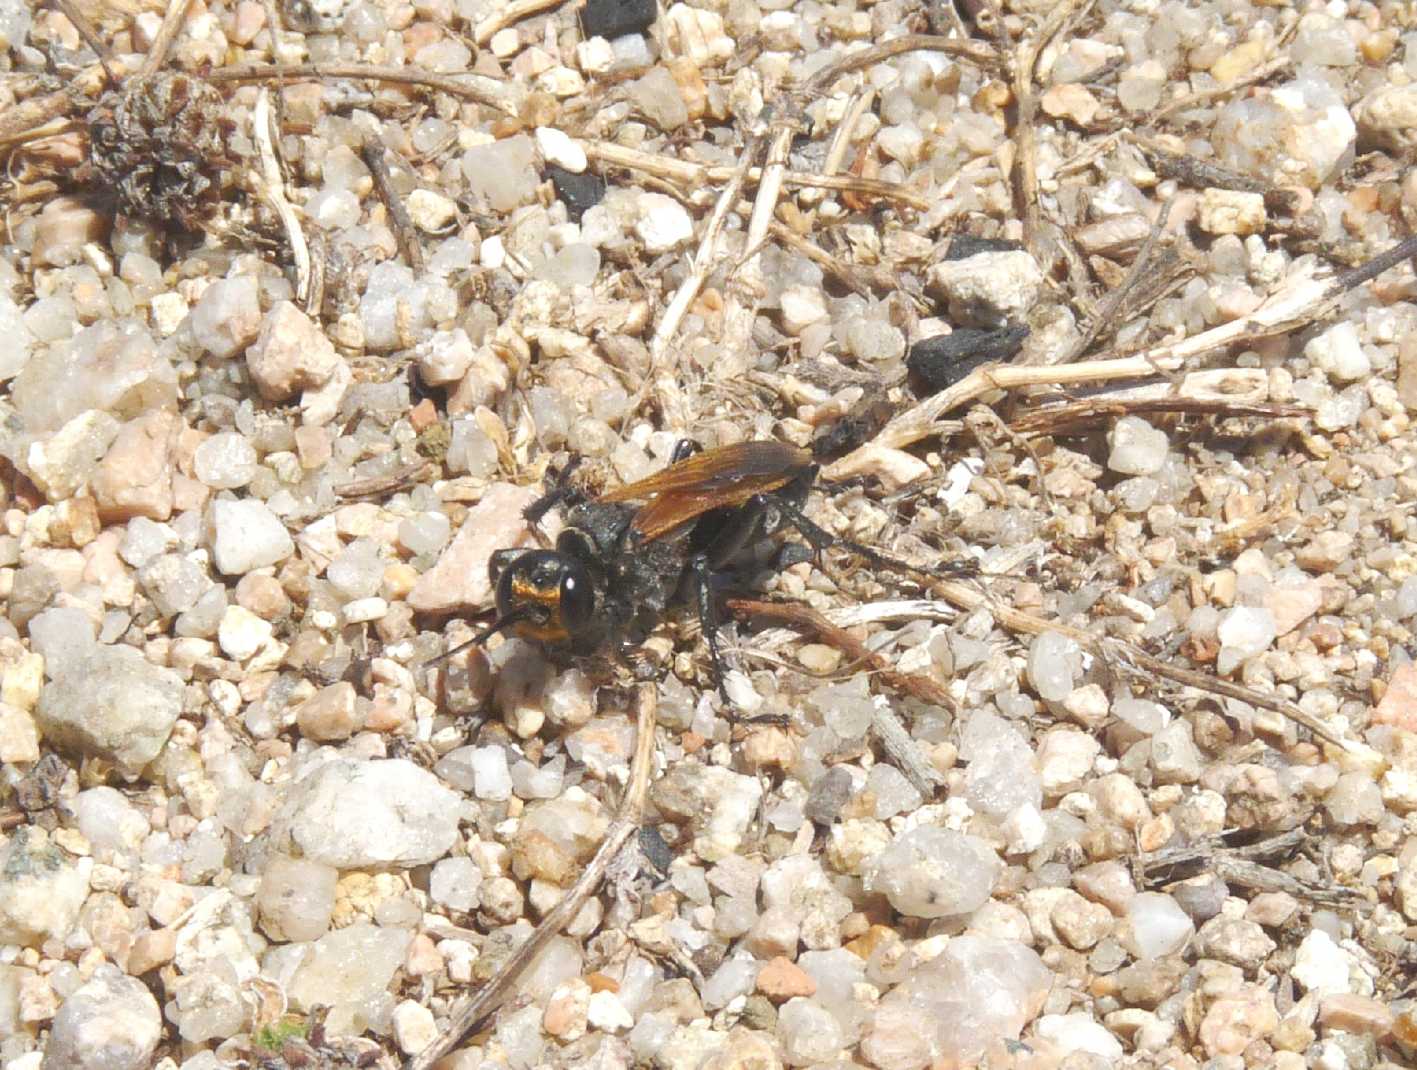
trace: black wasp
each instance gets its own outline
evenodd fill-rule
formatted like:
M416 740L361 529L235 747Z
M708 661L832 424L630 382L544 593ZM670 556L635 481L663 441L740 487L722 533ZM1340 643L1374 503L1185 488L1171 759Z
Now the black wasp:
M670 465L657 473L591 498L576 490L565 480L526 511L534 522L557 504L570 506L553 549L503 549L491 555L490 571L496 592L496 620L474 639L446 656L503 632L576 655L639 644L672 606L689 602L696 607L720 688L723 680L712 582L747 546L792 527L817 553L836 545L892 571L957 576L973 570L968 564L913 565L825 531L801 511L819 470L807 451L773 441L752 441L705 450L687 439L677 444Z

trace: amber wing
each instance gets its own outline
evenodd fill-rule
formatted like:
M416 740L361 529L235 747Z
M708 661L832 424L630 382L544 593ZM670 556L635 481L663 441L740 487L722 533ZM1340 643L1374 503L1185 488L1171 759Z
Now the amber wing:
M603 494L601 501L644 501L648 502L636 515L631 528L645 540L659 539L713 509L742 505L755 495L777 491L808 470L813 462L805 450L772 441L750 441L703 451L640 480Z

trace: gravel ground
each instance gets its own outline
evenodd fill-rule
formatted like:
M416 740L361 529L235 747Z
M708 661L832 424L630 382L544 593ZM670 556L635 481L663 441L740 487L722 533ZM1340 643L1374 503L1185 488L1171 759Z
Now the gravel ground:
M322 0L0 2L0 383L0 596L0 1062L6 1070L200 1070L326 1066L769 1068L1137 1067L1377 1070L1417 1059L1417 447L1417 284L1403 239L1417 217L1417 19L1407 3L1094 0L677 3ZM426 665L490 618L489 554L547 538L521 515L574 456L593 487L651 474L686 434L709 446L763 438L814 448L826 467L807 513L826 530L919 564L967 563L963 577L894 576L840 550L775 571L762 556L731 573L754 601L724 626L725 703L693 620L674 616L634 652L646 684L609 656L560 660L517 638Z

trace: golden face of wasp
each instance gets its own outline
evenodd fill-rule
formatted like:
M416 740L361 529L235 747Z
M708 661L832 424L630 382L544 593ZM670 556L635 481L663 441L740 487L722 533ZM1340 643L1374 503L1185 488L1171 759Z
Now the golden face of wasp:
M547 550L531 550L519 554L506 563L497 578L497 609L499 618L508 620L507 631L521 638L551 644L569 643L589 626L595 610L595 595L592 583L584 568L566 554Z

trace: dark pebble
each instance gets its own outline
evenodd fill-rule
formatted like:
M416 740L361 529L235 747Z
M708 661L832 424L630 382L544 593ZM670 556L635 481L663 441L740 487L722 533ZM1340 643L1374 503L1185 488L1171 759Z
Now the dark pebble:
M1009 239L979 237L968 235L956 235L951 240L943 259L948 260L957 260L966 259L980 253L1014 251L1025 248L1021 242Z
M854 782L850 773L843 768L835 767L828 771L811 786L804 807L805 816L816 824L829 826L837 820L843 807L853 794Z
M657 14L656 0L589 0L581 12L582 29L586 37L598 36L612 38L645 31L654 21Z
M918 394L923 396L935 393L956 383L981 364L1009 360L1018 353L1030 332L1025 324L1011 324L997 329L957 328L951 333L921 340L911 346L906 362Z
M579 222L584 212L601 201L606 193L606 183L602 178L591 173L574 173L554 165L548 165L545 172L552 182L557 197L566 205L568 218L573 222Z

